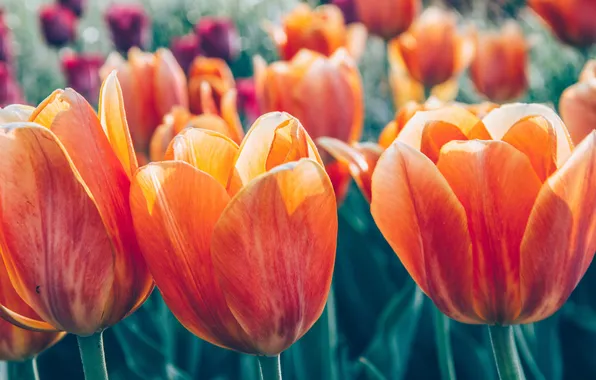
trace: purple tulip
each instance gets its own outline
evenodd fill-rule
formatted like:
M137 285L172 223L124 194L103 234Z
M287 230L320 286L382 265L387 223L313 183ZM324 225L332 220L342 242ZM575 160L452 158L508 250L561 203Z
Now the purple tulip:
M0 61L5 62L11 62L12 58L12 39L10 30L5 23L3 15L3 10L0 9Z
M71 10L77 17L81 17L85 6L85 1L83 0L58 0L58 3L67 8Z
M356 22L358 21L354 0L332 0L332 4L336 6L342 11L344 18L346 24Z
M209 57L220 58L230 62L238 55L240 48L239 44L240 40L234 23L231 19L223 18L206 17L201 19L195 27L195 31L199 38L199 43L201 54Z
M254 78L241 78L236 81L238 110L245 116L247 124L252 124L261 114L256 94L256 90Z
M149 39L150 25L150 21L144 9L140 5L130 4L114 4L109 7L106 13L105 17L111 32L112 39L115 46L120 52L127 52L131 47L135 46L142 48L146 46Z
M85 97L89 102L94 103L97 101L101 82L99 74L99 70L104 62L104 58L100 54L86 53L77 54L73 53L68 53L62 57L62 69L67 81L67 85Z
M54 47L62 47L72 42L76 37L76 30L77 20L75 14L69 9L57 4L48 4L41 9L39 14L42 32L47 44Z
M10 104L19 103L23 103L22 93L19 85L12 73L9 66L6 62L0 62L0 107L4 107Z
M178 62L185 72L187 72L193 60L200 54L199 41L199 37L193 33L189 33L189 34L173 38L170 45L170 49L176 58Z

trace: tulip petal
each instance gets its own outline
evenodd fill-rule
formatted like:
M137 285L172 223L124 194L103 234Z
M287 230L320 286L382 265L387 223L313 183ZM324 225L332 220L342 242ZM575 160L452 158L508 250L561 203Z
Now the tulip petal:
M304 334L314 323L322 313L330 287L335 258L337 230L337 216L335 196L329 179L321 166L311 159L302 159L276 168L252 181L235 196L223 213L214 230L212 244L212 256L216 273L231 311L262 354L275 355L287 348Z
M49 128L58 138L68 153L69 157L94 200L106 227L113 247L112 253L116 256L114 282L112 289L112 302L109 309L105 311L106 325L112 325L120 320L149 295L153 285L151 278L144 263L132 225L128 196L130 185L130 179L111 146L94 111L82 96L69 88L53 100L46 108L54 108L56 103L60 104L61 111L56 114ZM46 113L44 108L40 114Z
M434 110L418 112L408 121L398 136L397 140L419 150L421 146L423 131L427 123L437 121L451 124L458 127L463 134L469 139L489 140L490 136L482 121L470 112L458 106L448 106Z
M166 49L159 49L155 54L155 66L154 70L155 80L153 89L154 93L157 97L155 103L158 115L164 115L171 111L173 106L180 106L188 108L189 103L186 82L186 77L182 69L171 52Z
M429 121L425 126L422 133L421 146L420 151L428 157L435 163L438 161L441 149L444 145L451 141L458 140L469 140L458 127L450 123L439 121Z
M470 247L470 238L467 227L465 211L446 181L433 163L426 156L403 143L396 141L382 155L373 174L371 212L377 225L414 280L420 287L435 303L441 311L452 318L465 323L479 323L480 319L476 315L473 307L472 270L472 253Z
M527 117L514 124L506 133L502 138L502 141L507 142L522 152L529 158L536 173L543 183L556 169L556 159L557 141L556 134L551 124L541 116L535 117Z
M535 173L527 157L509 144L497 141L477 141L453 141L443 146L437 166L451 187L466 211L473 255L474 275L473 282L476 313L488 323L511 323L519 314L521 307L519 270L520 264L520 245L531 210L541 185L541 181Z
M230 138L219 133L202 129L190 128L183 131L175 137L165 154L164 160L179 160L187 162L196 168L210 175L223 186L227 188L229 182L235 194L241 185L241 180L235 172L234 163L239 148Z
M529 104L515 103L504 105L489 112L482 120L493 139L498 140L502 139L512 126L522 119L533 116L540 116L547 120L551 125L556 135L556 161L557 167L561 167L570 155L573 147L569 134L563 122L559 117L554 110L546 106L538 104Z
M98 112L103 129L113 149L130 178L137 170L138 166L125 114L124 103L121 89L114 70L106 79L102 85L100 92L99 108Z
M557 172L544 183L532 210L521 246L521 286L523 309L517 323L530 323L541 320L551 315L563 305L589 266L596 251L596 193L594 189L596 185L596 133L592 132L583 142L578 145L570 157Z
M151 139L149 147L150 157L151 161L163 161L166 152L168 147L175 136L173 125L165 123L160 125L155 131Z
M210 176L181 161L171 161L150 164L139 169L133 181L130 196L135 228L138 235L144 238L140 240L144 256L164 299L174 314L185 327L198 336L216 345L254 353L252 346L246 341L244 333L231 313L215 276L210 249L213 229L221 213L228 203L229 197L224 188Z
M224 93L221 99L221 117L225 120L228 125L228 135L232 140L238 144L240 144L244 136L244 133L237 110L237 89L231 89Z
M16 291L42 319L58 329L82 335L92 334L101 326L105 307L109 300L114 273L113 268L112 246L93 199L89 196L54 134L38 125L30 123L22 124L7 124L0 135L0 159L3 163L0 167L0 223L2 256ZM47 329L47 323L34 323L4 309L5 314L24 325L39 329Z
M313 159L323 165L315 145L298 120L292 116L284 112L271 112L260 117L255 121L242 143L236 161L235 166L241 179L243 184L247 184L250 180L264 173L268 170L268 159L270 168L274 162L281 164L287 156L287 150L284 154L281 149L273 145L282 144L287 149L293 145L287 143L287 138L281 138L282 133L276 133L285 128L291 129L295 127L301 130L298 136L303 136L307 144L307 154L300 157ZM270 155L272 151L275 155Z
M13 122L28 121L35 109L30 106L18 104L13 104L2 108L0 106L0 124L4 124Z
M367 29L363 24L359 23L353 23L346 26L346 48L349 53L354 59L356 61L358 61L364 52L366 48L366 43L368 35Z

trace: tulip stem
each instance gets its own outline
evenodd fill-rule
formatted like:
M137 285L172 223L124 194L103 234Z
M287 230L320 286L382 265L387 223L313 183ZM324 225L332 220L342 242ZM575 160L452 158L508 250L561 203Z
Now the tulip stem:
M450 338L450 319L442 313L436 306L433 314L434 320L435 334L440 371L442 380L455 380L456 378L454 362Z
M261 380L282 380L281 368L280 361L280 354L275 356L258 356L259 363L261 372Z
M8 363L6 371L8 373L2 374L0 372L0 378L5 379L7 376L9 380L39 380L39 375L36 358L36 357L22 361L13 361Z
M521 365L514 338L513 330L513 326L506 326L495 325L491 326L488 326L490 339L492 346L495 360L499 377L502 380L524 380L525 378Z
M107 380L108 378L107 369L105 359L103 340L103 332L99 332L87 337L77 336L80 354L83 366L85 377L86 380Z

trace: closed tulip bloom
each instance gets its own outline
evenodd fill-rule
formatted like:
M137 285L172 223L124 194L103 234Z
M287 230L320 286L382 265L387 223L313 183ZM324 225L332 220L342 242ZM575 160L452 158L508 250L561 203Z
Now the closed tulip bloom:
M86 0L58 0L58 3L67 8L71 10L77 17L81 17L85 6L86 6Z
M366 30L362 24L354 24L346 26L341 10L333 4L324 5L311 9L307 4L301 3L294 10L284 17L282 27L270 26L269 32L277 47L282 60L290 60L302 49L308 49L329 57L338 49L344 47L357 60L364 50L367 36Z
M532 10L538 14L551 29L558 38L565 43L579 47L588 47L596 42L596 24L593 22L596 17L596 3L591 0L529 0L528 4Z
M195 32L198 37L199 47L201 54L208 57L219 58L229 62L235 59L238 55L240 51L240 39L233 20L227 18L205 17L199 21L195 27Z
M99 54L87 53L75 54L77 53L67 53L62 58L62 69L67 81L67 86L72 88L80 94L84 96L89 102L95 102L99 95L100 86L101 82L99 74L99 70L104 62L104 57Z
M493 110L481 120L459 107L448 107L416 114L378 161L372 179L371 211L377 225L417 284L447 316L464 323L509 325L537 322L551 315L563 305L586 271L596 250L596 216L593 211L596 206L596 132L592 134L574 149L564 124L552 110L542 105L510 104Z
M447 82L462 72L469 64L473 56L473 45L471 40L466 34L458 32L455 14L435 7L429 7L423 13L406 32L390 42L390 59L402 61L410 77L427 89Z
M483 33L475 36L475 56L470 66L470 77L478 92L493 101L500 102L511 100L520 96L527 88L526 64L528 53L528 48L521 29L515 22L511 21L503 26L499 33Z
M170 146L166 157L169 161L149 164L137 171L130 195L134 222L145 258L167 305L181 323L191 332L212 344L250 354L276 355L285 350L308 331L321 314L328 296L334 266L337 232L337 218L335 196L314 144L298 120L284 113L270 113L259 118L247 134L240 147L222 134L195 128L187 129L177 136Z
M69 9L58 4L48 4L41 8L39 13L41 29L42 33L47 44L53 47L62 47L74 41L76 37L76 33L77 19L75 14Z
M166 49L160 49L155 53L145 53L136 48L132 48L128 53L128 61L117 53L110 54L100 72L103 79L114 69L118 71L118 78L121 84L127 119L135 149L140 155L148 155L150 139L155 130L161 123L164 116L169 113L174 106L188 107L188 97L186 83L186 78L183 71L170 51Z
M149 41L150 35L150 20L142 6L134 4L112 4L105 13L105 18L111 33L113 43L118 51L125 52L134 47L144 48Z
M191 64L196 57L200 55L199 39L197 35L193 33L190 33L185 35L173 38L170 44L170 48L173 54L185 73L187 73L189 69Z
M569 130L573 143L578 144L596 128L596 60L590 60L586 64L580 76L578 83L572 85L563 92L559 101L559 111Z
M0 132L0 208L1 254L14 290L34 312L36 317L6 303L0 306L1 317L20 327L40 331L64 331L81 336L89 336L115 324L141 306L152 290L153 283L142 256L133 227L129 204L131 178L138 168L127 127L122 96L115 72L103 82L98 115L81 95L70 89L56 91L27 116L29 121L1 123Z
M386 40L392 39L408 29L418 14L422 4L420 0L354 0L358 19L365 25L370 33L377 35Z
M291 61L279 61L267 66L262 59L255 59L255 77L257 94L261 110L265 112L278 110L288 112L299 119L314 139L324 136L332 137L351 144L359 140L362 132L363 122L363 93L360 75L353 59L344 49L340 49L330 57L308 50L301 50ZM348 170L336 164L325 157L326 167L332 179L339 200L346 192L349 178Z
M213 98L215 102L215 106L219 108L222 98L226 93L235 88L235 81L232 73L225 61L219 58L197 57L192 63L189 71L188 78L189 108L192 113L199 114L203 113L203 108L205 100L203 98L204 89L203 89L205 81L212 90Z

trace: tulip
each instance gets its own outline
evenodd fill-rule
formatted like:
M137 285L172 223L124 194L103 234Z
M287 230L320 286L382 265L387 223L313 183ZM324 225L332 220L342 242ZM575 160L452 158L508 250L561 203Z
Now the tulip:
M128 198L132 175L138 169L125 118L121 91L115 73L108 76L101 90L98 116L82 96L71 89L57 90L34 110L17 110L10 121L1 125L0 142L0 210L1 252L10 280L16 292L38 317L25 314L7 304L1 305L1 316L17 326L36 331L64 331L84 337L93 335L118 322L138 308L150 294L153 283L141 254L132 223ZM28 122L13 120L20 113L21 120L26 117Z
M588 47L596 42L596 25L593 21L596 17L596 4L591 0L529 0L528 4L532 10L538 14L541 18L552 30L561 41L568 44L579 47Z
M489 33L477 35L475 39L475 56L470 66L470 77L478 91L492 101L502 102L519 97L527 87L526 63L528 52L527 44L520 28L515 22L511 21L503 26L500 33Z
M252 124L257 118L261 114L256 93L256 86L254 78L243 78L238 80L236 85L238 97L238 107L248 121L248 124Z
M212 90L213 97L215 102L215 106L219 109L221 101L225 94L235 87L235 81L232 72L224 60L217 58L197 57L192 63L189 71L188 80L189 103L190 111L196 114L200 114L204 112L203 107L205 101L202 99L203 91L203 83L206 82Z
M170 48L173 54L185 73L187 73L189 69L191 64L196 57L200 55L199 39L197 35L193 33L190 33L185 35L173 38L170 45Z
M92 102L98 97L100 88L100 81L99 70L104 62L104 58L98 54L89 54L83 53L79 54L73 53L69 53L62 56L62 69L67 81L67 85L85 97L88 101Z
M12 35L10 30L6 24L4 18L4 14L2 9L0 9L0 62L5 62L10 63L12 60Z
M324 136L332 137L350 144L357 142L361 136L363 124L363 93L360 75L354 61L344 49L340 49L329 58L319 53L308 50L302 50L290 61L280 61L267 66L261 58L255 59L255 74L256 90L261 110L265 112L278 110L288 112L297 117L314 139ZM332 178L338 199L342 199L346 192L349 176L348 169L325 157L327 171Z
M225 18L203 17L195 27L195 32L198 37L200 53L208 57L219 58L229 62L235 59L239 53L240 49L240 39L233 20Z
M565 90L562 94L559 103L559 109L561 116L567 125L573 142L577 145L596 128L596 60L590 60L586 64L580 76L578 83L574 84Z
M15 103L19 103L23 101L22 92L18 83L14 77L8 64L5 62L0 61L0 108L10 104Z
M332 0L331 3L339 8L343 15L345 23L348 24L353 23L359 21L356 13L356 9L355 0Z
M473 43L467 35L457 32L456 19L454 14L434 7L429 7L423 13L406 32L390 42L389 47L389 57L395 81L402 81L397 89L393 83L395 91L402 87L407 87L406 92L415 95L411 100L422 100L425 94L425 89L429 91L439 84L447 88L434 90L440 93L432 93L443 100L451 100L457 93L457 77L469 64L473 56ZM444 92L448 94L441 95Z
M131 4L111 4L105 15L105 18L110 30L113 42L117 50L124 53L133 47L143 48L147 45L150 37L150 21L143 7L139 5Z
M177 136L168 149L166 158L173 161L153 163L139 169L134 179L130 197L134 223L144 256L167 305L181 323L195 335L215 345L249 354L275 356L289 347L308 331L322 313L330 287L335 257L337 230L336 203L332 187L313 142L297 119L287 114L277 112L263 115L253 125L240 146L219 133L195 128L187 129ZM267 358L259 357L262 364Z
M130 131L136 152L145 160L148 153L150 140L155 130L161 123L164 116L171 111L173 106L188 107L188 99L185 74L169 50L160 48L155 54L141 52L138 48L132 48L128 53L128 60L124 60L120 54L114 53L109 55L104 65L100 70L100 77L105 78L114 69L118 70L118 75L122 88L127 120L130 126Z
M76 37L76 33L77 19L74 13L69 9L58 4L49 4L42 7L39 14L42 33L47 44L53 47L62 47L74 41Z
M64 7L65 7L71 10L76 16L80 18L82 16L83 10L85 6L85 0L58 0L58 3Z
M360 24L353 24L346 27L343 16L339 8L333 5L324 5L311 9L307 4L301 3L283 19L283 27L268 26L269 32L277 47L279 54L283 60L290 60L302 49L309 49L327 56L331 55L340 48L345 47L355 59L358 59L364 50L367 36L365 28Z
M367 0L354 0L357 18L365 25L370 33L377 35L386 40L396 37L408 29L418 14L422 4L420 0L377 0L373 1Z

